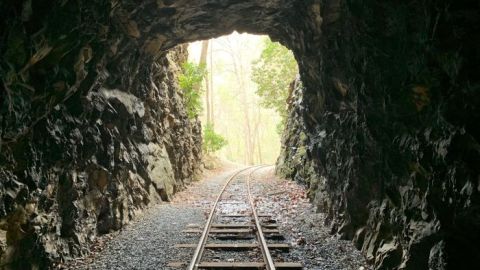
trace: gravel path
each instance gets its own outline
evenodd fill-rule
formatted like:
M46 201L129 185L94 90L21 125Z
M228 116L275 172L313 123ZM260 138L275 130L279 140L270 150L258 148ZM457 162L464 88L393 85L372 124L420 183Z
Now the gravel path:
M204 224L213 201L229 175L234 171L231 169L206 176L204 180L194 183L176 195L172 202L154 206L145 212L140 219L128 225L122 231L102 237L98 248L88 256L71 262L65 266L70 269L169 269L166 265L170 262L188 262L194 250L174 248L174 244L187 243L197 243L199 235L188 235L182 232L191 223ZM252 183L254 195L267 194L256 199L259 212L272 213L281 224L280 229L282 234L286 237L285 241L294 245L289 254L273 254L279 260L304 262L306 269L346 269L359 270L368 268L362 256L349 241L343 241L328 233L328 228L321 226L324 218L322 214L315 213L314 208L305 197L305 189L301 186L290 181L279 179L273 175L273 167L262 169L255 173L255 179Z
M176 194L172 202L153 206L145 212L141 218L129 224L121 231L101 237L93 252L87 256L67 263L63 268L72 269L168 269L167 264L173 261L189 261L192 251L188 249L176 249L173 245L181 243L196 243L198 237L186 235L182 231L191 223L203 224L212 202L226 179L234 170L230 169L210 176L206 176L204 180L192 184L186 189Z
M280 232L286 238L285 242L290 243L292 247L290 253L282 254L272 254L276 260L293 261L301 261L304 265L305 269L326 270L336 270L340 269L351 270L365 270L369 268L363 256L353 245L351 241L340 240L338 236L329 234L329 228L324 226L325 218L324 213L316 213L315 208L307 199L305 187L294 182L279 178L274 175L274 167L263 168L253 174L252 189L252 193L255 198L257 211L271 214L277 220L280 225Z
M107 249L96 258L94 263L83 269L164 269L169 261L176 259L177 251L173 246L179 242L189 242L188 237L181 232L188 223L195 222L202 222L204 218L200 210L187 207L172 205L159 205L153 209L143 220L129 226L123 231L108 245Z

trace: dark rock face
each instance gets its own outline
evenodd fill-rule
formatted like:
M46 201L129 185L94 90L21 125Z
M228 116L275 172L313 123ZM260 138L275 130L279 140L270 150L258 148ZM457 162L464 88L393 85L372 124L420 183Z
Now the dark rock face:
M11 268L43 267L53 261L82 253L96 234L119 228L151 202L167 199L173 192L194 177L200 156L199 125L186 119L175 81L179 63L185 57L180 46L167 54L168 50L183 42L215 37L235 30L268 35L292 49L299 63L303 87L298 85L284 139L284 147L279 163L279 172L310 185L310 195L328 215L332 230L356 242L378 269L468 268L480 252L476 244L480 239L479 190L479 79L476 72L479 61L479 1L399 1L285 0L112 1L6 1L0 2L0 68L1 86L0 232L2 259Z
M479 128L480 82L476 66L480 63L479 43L480 7L478 1L324 1L337 7L336 12L330 13L324 8L322 15L324 19L322 42L318 54L319 68L313 78L302 76L307 88L297 88L296 98L283 140L283 150L277 164L279 173L308 184L311 189L311 198L316 201L320 210L328 214L332 230L355 242L377 269L473 269L478 265L480 233ZM302 74L313 71L303 68ZM317 88L311 89L314 81Z
M176 82L179 63L185 60L184 48L175 46L184 42L226 34L235 29L254 32L270 32L280 37L279 19L283 16L281 10L290 8L295 1L141 1L29 1L0 1L0 56L1 98L0 211L0 251L2 267L13 269L45 268L53 262L84 253L96 235L120 228L149 204L168 199L178 189L192 180L197 172L201 158L201 140L199 123L187 119Z
M180 63L186 60L186 47L180 46L165 52L157 52L154 58L141 55L119 25L93 25L104 22L109 9L100 4L87 6L80 3L51 4L26 1L21 5L15 1L1 4L2 16L2 37L6 37L6 43L1 42L2 112L1 116L0 195L0 247L2 269L44 269L53 262L84 254L96 235L120 229L150 204L168 200L173 193L196 178L201 160L201 143L200 122L187 119L177 79Z
M3 145L2 158L6 161L2 169L2 220L8 246L3 259L15 269L24 269L32 265L42 266L53 260L82 254L96 235L119 229L140 213L148 205L168 200L173 193L194 179L198 170L201 151L199 122L190 122L186 116L176 83L178 67L176 57L184 57L184 48L180 47L159 59L149 70L142 71L146 78L131 78L136 81L130 88L106 88L102 86L96 91L88 91L85 95L75 94L66 102L55 105L51 113L37 124L17 142ZM138 91L142 86L151 88L143 97Z

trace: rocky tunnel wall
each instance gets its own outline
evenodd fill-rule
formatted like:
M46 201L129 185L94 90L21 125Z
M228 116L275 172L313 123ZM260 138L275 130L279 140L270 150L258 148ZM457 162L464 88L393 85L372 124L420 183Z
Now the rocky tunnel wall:
M60 1L9 1L1 1L0 44L2 89L1 134L1 231L4 239L2 262L8 266L43 266L84 252L96 234L119 228L150 202L164 200L194 177L200 156L199 124L186 118L176 81L178 64L186 57L180 43L216 37L234 31L268 34L294 51L303 81L296 90L278 164L278 172L309 185L311 198L328 216L333 231L355 241L377 268L438 269L468 264L479 251L469 240L479 238L478 187L478 79L475 72L478 61L478 3L474 1L431 1L281 0L234 0Z
M70 258L85 254L97 235L120 229L149 205L169 200L173 194L197 177L201 163L201 130L199 121L188 119L177 80L181 64L187 58L186 45L146 55L138 46L132 33L133 22L125 22L122 16L113 15L115 3L96 1L2 1L0 8L2 14L0 52L2 59L0 69L1 91L0 219L1 269L43 269Z
M320 45L313 57L318 65L316 69L304 68L302 75L308 72L314 73L311 77L303 76L305 86L297 84L288 122L283 138L281 155L277 163L277 171L281 174L309 185L311 198L315 201L320 211L325 212L333 233L339 233L346 239L352 239L377 269L472 269L478 265L480 228L479 127L480 86L477 66L480 61L479 41L480 7L478 1L323 1L322 12L323 23ZM329 2L336 12L328 13Z

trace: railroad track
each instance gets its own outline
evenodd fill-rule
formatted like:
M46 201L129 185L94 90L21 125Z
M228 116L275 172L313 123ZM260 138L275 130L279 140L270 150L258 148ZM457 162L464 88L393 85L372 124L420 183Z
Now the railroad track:
M201 234L197 244L177 244L175 248L194 248L194 252L189 264L180 262L168 264L174 268L184 268L188 270L205 269L265 269L269 270L280 269L303 269L302 263L293 262L285 262L280 258L274 261L271 250L277 255L281 252L288 252L290 245L279 242L285 240L279 231L277 223L271 216L265 213L257 213L254 200L251 193L250 181L254 172L267 166L255 166L238 171L228 178L226 183L221 190L214 203L205 225L203 228L196 224L189 224L184 232L190 234Z

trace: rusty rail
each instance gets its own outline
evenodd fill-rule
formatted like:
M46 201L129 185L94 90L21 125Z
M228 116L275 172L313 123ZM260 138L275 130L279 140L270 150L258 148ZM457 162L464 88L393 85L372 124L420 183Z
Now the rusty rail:
M276 268L275 266L268 247L258 216L256 212L255 204L253 200L253 198L251 194L250 182L253 173L262 167L253 170L249 173L247 179L248 195L255 223L257 229L256 233L259 241L261 250L266 264L265 266L267 270L275 270Z
M260 218L271 218L271 216L257 213L255 202L252 194L250 181L253 179L253 174L259 169L270 166L261 165L259 166L254 166L239 170L229 177L215 200L203 230L201 230L199 225L193 224L189 225L184 232L189 233L202 233L197 244L179 244L175 247L190 248L195 248L192 258L186 269L188 270L207 269L263 269L270 270L283 269L298 270L303 269L303 264L296 262L274 262L269 249L284 250L289 250L289 244L267 243L266 238L275 239L279 232L277 225L273 225L261 222ZM214 224L213 221L223 194L225 194L227 187L231 184L232 180L248 170L251 170L246 174L247 196L248 203L251 209L251 214L246 215L242 214L228 214L222 216L235 218L240 217L253 217L249 223L222 223ZM210 261L202 262L205 249L242 250L254 248L260 248L264 262L257 261L221 262ZM256 238L258 243L213 243L207 244L209 235L215 235L243 233L246 232L251 233L255 232ZM169 264L173 267L184 267L187 265L181 262Z
M230 177L225 184L216 199L209 216L195 251L191 261L187 269L188 270L198 270L198 264L200 261L204 251L207 238L211 229L213 218L216 211L217 205L222 195L229 184L234 178L243 172L253 168L258 167L257 165L253 167L249 167L238 171L231 176Z

